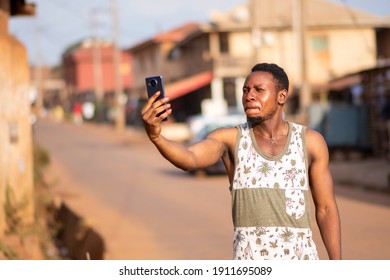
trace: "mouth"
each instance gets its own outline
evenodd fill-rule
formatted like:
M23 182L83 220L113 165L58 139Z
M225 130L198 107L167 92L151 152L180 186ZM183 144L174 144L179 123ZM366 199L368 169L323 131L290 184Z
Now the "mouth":
M260 112L260 108L255 106L247 106L245 107L245 111L248 115L248 113L258 113Z

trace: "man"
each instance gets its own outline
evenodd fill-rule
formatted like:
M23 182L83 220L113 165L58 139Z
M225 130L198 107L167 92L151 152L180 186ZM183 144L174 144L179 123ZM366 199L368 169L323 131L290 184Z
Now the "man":
M148 101L142 111L145 129L149 138L163 156L174 165L184 170L203 168L214 163L221 157L225 165L231 187L234 231L233 259L318 259L318 253L312 237L310 222L310 190L314 201L316 218L329 259L341 259L341 245L340 220L334 195L332 178L328 165L329 158L326 143L320 134L303 126L283 120L282 110L288 96L289 81L285 71L275 64L262 63L255 65L244 83L242 101L248 122L233 128L220 128L210 133L206 139L187 147L161 136L161 121L173 112L167 98L157 101L158 93Z

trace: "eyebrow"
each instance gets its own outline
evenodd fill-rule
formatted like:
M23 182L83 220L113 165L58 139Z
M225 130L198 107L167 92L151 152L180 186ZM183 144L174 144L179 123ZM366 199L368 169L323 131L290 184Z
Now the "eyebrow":
M260 82L260 83L253 84L253 87L260 87L265 85L265 84ZM248 88L251 86L245 85L244 84L243 88Z

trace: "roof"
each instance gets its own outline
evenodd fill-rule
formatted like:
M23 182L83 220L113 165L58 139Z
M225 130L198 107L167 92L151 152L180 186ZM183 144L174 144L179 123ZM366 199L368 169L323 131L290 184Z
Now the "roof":
M343 77L338 78L330 81L328 84L328 89L338 91L358 84L361 83L361 74L359 73L352 73L354 74L349 74Z
M191 92L208 85L211 83L213 76L211 71L204 71L206 72L199 73L194 75L187 78L182 79L173 83L167 84L165 90L170 100L173 100Z
M154 37L154 41L158 41L156 42L163 41L173 41L177 42L180 41L193 32L198 30L200 26L200 24L196 23L187 23L183 25L166 32L161 33L157 35Z
M78 41L71 45L67 47L63 53L63 56L66 56L79 50L85 48L90 48L94 46L98 46L103 47L112 46L113 42L98 38L86 38L79 41Z
M307 26L312 27L347 26L378 26L383 23L383 19L379 17L366 12L351 8L341 4L325 0L311 0L305 1L305 5L306 14L305 19ZM260 27L267 28L289 27L292 25L293 13L293 0L259 0L258 4L261 10L257 11L259 15L258 19ZM250 22L250 12L252 9L249 3L242 4L225 13L215 13L211 15L211 22L217 25L244 25L248 26Z
M331 90L336 90L336 91L351 87L368 81L362 77L364 74L380 72L387 71L385 70L390 69L390 62L384 62L383 64L375 66L375 67L365 69L352 73L350 73L344 76L336 78L328 82L328 88Z
M10 15L13 16L34 16L36 13L36 7L35 3L26 3L26 1L24 0L9 0L10 4Z
M198 23L190 22L165 32L160 33L153 37L134 46L129 49L131 51L136 51L145 47L149 45L157 44L167 42L171 42L176 43L181 41L194 32L197 32L200 28L201 25Z

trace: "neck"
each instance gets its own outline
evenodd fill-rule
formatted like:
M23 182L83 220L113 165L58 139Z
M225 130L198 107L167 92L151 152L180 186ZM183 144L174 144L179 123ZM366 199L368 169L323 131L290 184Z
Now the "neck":
M271 124L266 124L265 122L257 124L253 126L252 126L254 133L264 138L273 140L274 141L279 137L287 135L288 131L288 127L287 123L283 119L282 121L275 124L269 123Z
M289 128L287 122L283 121L273 128L275 129L268 128L260 125L260 124L252 128L254 136L260 149L266 154L270 156L276 156L283 148L287 140Z

